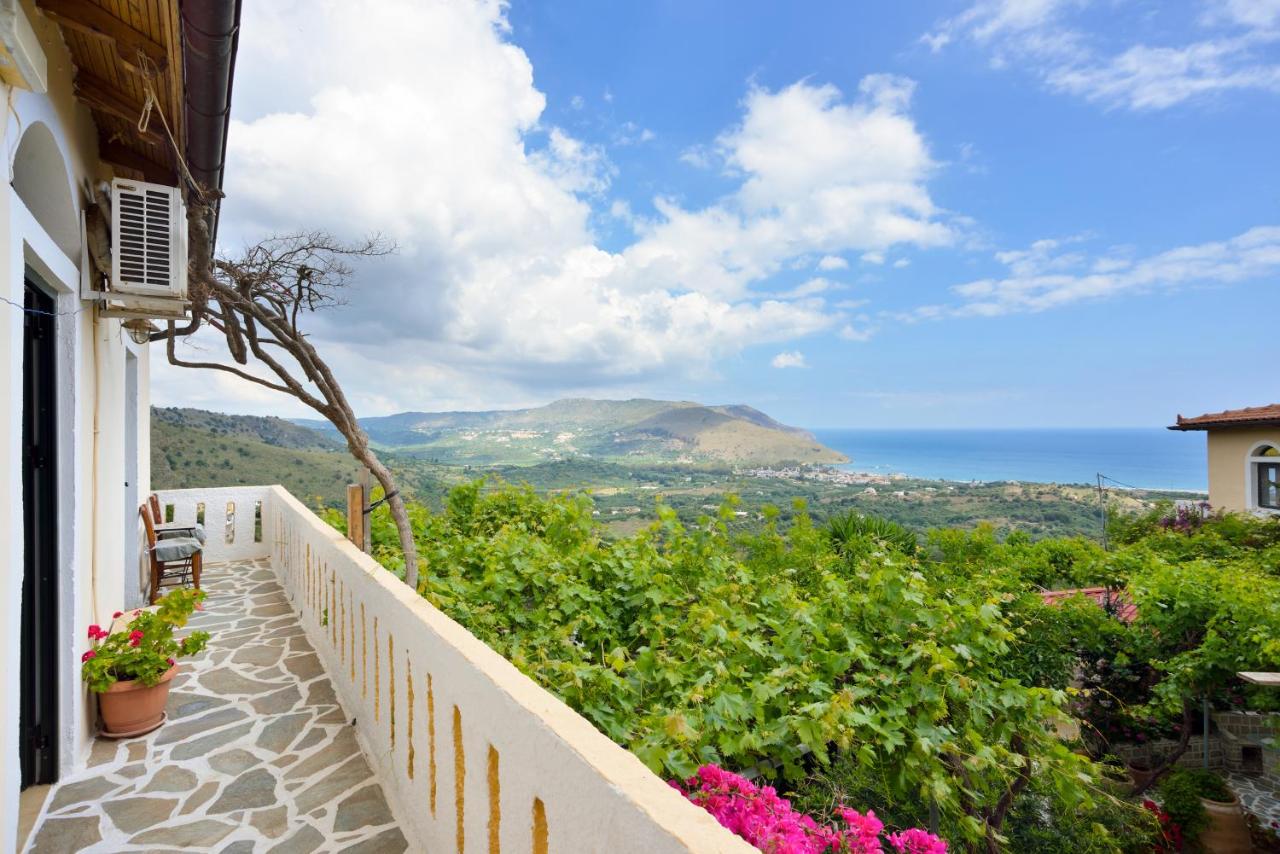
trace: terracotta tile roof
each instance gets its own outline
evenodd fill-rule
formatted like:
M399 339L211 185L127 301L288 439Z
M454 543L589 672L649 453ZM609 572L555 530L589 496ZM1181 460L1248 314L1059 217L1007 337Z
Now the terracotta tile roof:
M1259 425L1270 424L1280 424L1280 404L1266 405L1206 414L1190 418L1178 415L1176 424L1168 428L1174 430L1203 430L1215 427Z
M1054 605L1078 595L1083 596L1104 609L1108 603L1108 588L1102 587L1083 588L1043 591L1040 594L1045 604ZM1126 623L1132 622L1138 615L1137 606L1122 592L1111 594L1110 602L1117 618Z

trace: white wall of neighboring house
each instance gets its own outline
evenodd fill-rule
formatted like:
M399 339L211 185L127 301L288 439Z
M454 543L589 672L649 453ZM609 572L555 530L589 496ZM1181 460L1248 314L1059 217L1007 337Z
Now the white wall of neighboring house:
M58 28L42 15L28 16L47 58L48 92L41 94L0 84L7 105L2 120L7 185L0 189L0 296L21 307L24 297L24 268L32 267L57 298L57 357L59 616L59 777L83 766L92 739L94 707L79 678L79 656L87 646L84 629L92 622L109 624L112 612L137 599L138 571L124 566L135 507L126 506L125 469L136 471L138 496L144 496L149 488L149 378L147 349L133 343L118 320L98 318L90 304L79 299L82 256L79 232L86 182L110 177L97 158L97 134L88 111L72 97L72 64ZM0 490L0 554L6 570L0 574L0 622L6 634L0 680L0 851L16 836L20 778L19 739L21 597L23 572L22 371L23 312L13 305L0 304ZM126 387L137 389L130 403L137 426L136 464L126 466ZM126 383L126 365L138 372L134 380Z

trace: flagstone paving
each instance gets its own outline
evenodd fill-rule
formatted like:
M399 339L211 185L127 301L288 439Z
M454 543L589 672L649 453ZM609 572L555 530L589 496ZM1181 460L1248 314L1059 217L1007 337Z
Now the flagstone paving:
M1265 778L1248 776L1240 773L1228 773L1226 776L1231 789L1236 793L1244 809L1258 817L1265 827L1280 827L1280 792Z
M147 736L119 741L97 739L86 771L55 786L25 850L36 853L208 851L229 854L304 854L339 851L360 854L398 854L408 848L321 664L266 560L207 566L202 580L207 593L204 610L193 616L190 626L212 633L207 651L184 661L170 692L167 724Z

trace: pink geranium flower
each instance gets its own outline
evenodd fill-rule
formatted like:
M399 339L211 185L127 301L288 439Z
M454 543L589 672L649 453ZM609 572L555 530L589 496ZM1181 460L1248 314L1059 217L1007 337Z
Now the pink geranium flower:
M82 656L82 663L90 660L96 657L96 652L92 649L85 652Z

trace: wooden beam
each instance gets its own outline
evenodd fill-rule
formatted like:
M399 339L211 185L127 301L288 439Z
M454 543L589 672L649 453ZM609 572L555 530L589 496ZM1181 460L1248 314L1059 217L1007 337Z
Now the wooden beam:
M163 71L169 63L165 46L116 17L107 10L88 0L36 0L40 9L54 18L60 25L112 44L120 60L131 69L147 72L154 69L145 68L139 58L140 53L147 58L156 71Z
M146 181L171 186L177 186L176 174L172 168L154 161L116 141L103 141L99 147L99 158L105 162L141 173Z
M137 131L136 126L143 109L143 104L134 101L104 80L84 71L78 71L74 81L76 96L92 109L114 116L128 123L131 127L131 133L135 133L146 142L159 145L165 145L165 139L158 131L149 127L147 131Z

